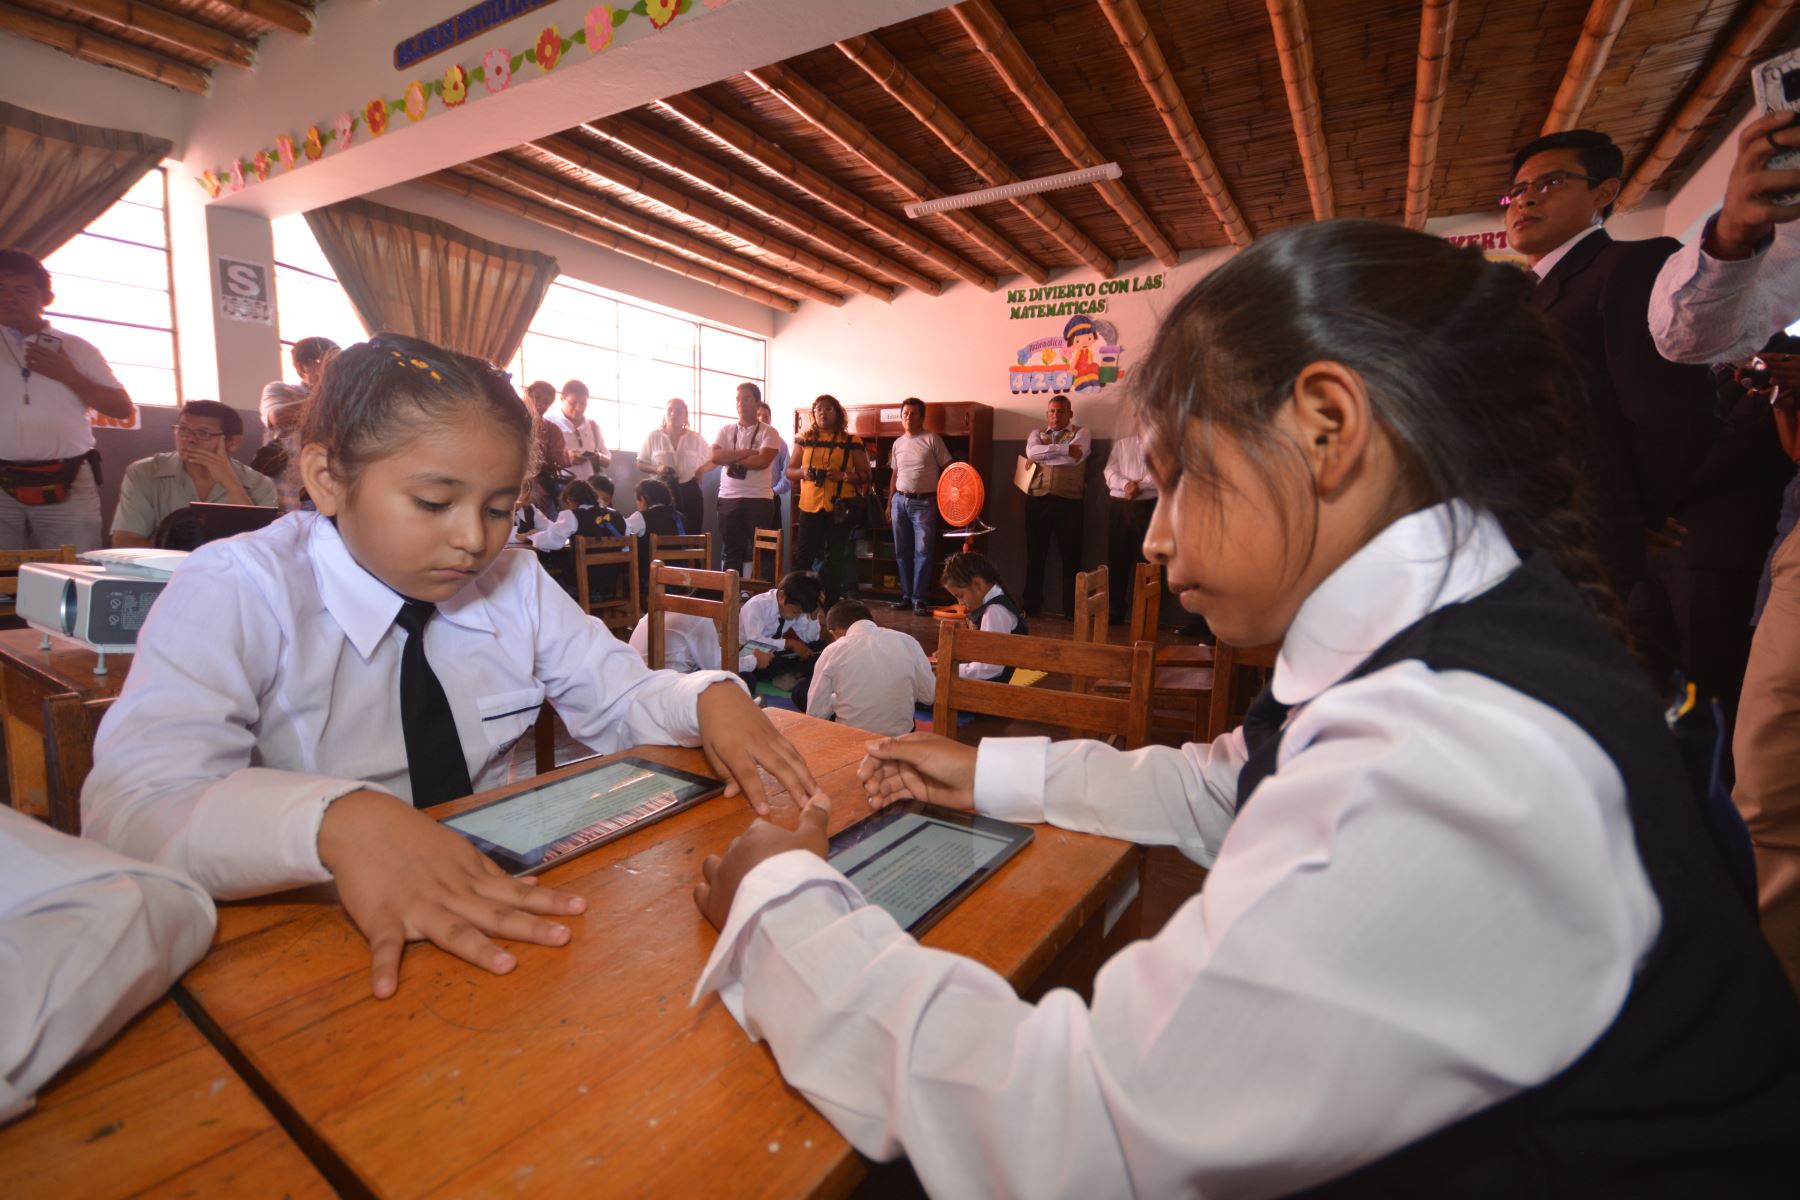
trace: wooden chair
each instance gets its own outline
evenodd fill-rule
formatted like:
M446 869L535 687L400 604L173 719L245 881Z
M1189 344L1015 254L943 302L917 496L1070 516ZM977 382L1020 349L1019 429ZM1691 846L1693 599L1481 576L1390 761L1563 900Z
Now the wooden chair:
M737 571L723 572L670 566L658 560L651 564L649 592L646 603L648 618L648 665L653 669L661 669L665 662L665 617L667 613L682 613L704 617L713 621L720 637L721 669L735 671L739 653L739 611L741 600L741 583ZM669 588L685 588L718 593L721 599L706 599L698 596L670 594Z
M955 739L958 713L969 712L1054 725L1118 739L1125 749L1137 749L1148 742L1153 646L1146 642L1116 646L1024 635L988 633L947 621L940 623L934 729L945 736ZM1067 675L1072 679L1121 679L1130 681L1123 695L1051 690L1039 685L1028 689L995 682L961 679L957 667L968 662L981 662Z
M651 534L651 559L672 566L683 566L702 571L710 570L713 562L713 541L711 533L683 535L671 535Z
M1208 722L1208 708L1213 680L1212 647L1195 644L1157 645L1155 684L1153 694L1158 729L1175 732L1185 740L1205 740ZM1133 576L1129 634L1131 640L1158 641L1163 585L1163 569L1155 563L1138 563Z
M1278 644L1255 647L1234 647L1220 641L1213 648L1213 676L1206 741L1215 740L1238 726L1249 706L1273 669L1280 648Z
M642 604L637 565L637 535L620 537L587 538L578 536L572 539L578 603L586 614L598 616L617 635L627 639L640 617ZM619 568L618 584L612 597L596 599L591 593L591 569L613 565Z
M1110 602L1110 573L1107 565L1100 565L1092 570L1078 573L1075 582L1074 622L1073 639L1079 642L1102 643L1108 642ZM1149 640L1154 643L1154 634Z
M777 586L782 575L786 558L786 535L783 529L755 528L754 534L751 563L752 576L741 579L742 592L747 596L761 593ZM767 576L763 576L763 563L765 554L769 559L769 568Z
M113 698L84 701L78 693L70 692L46 697L44 703L45 752L51 826L74 837L81 833L80 793L93 766L93 745L98 724L113 702Z
M28 563L54 562L61 563L75 563L75 547L70 544L65 544L56 549L0 551L0 617L16 617L17 579L21 565Z

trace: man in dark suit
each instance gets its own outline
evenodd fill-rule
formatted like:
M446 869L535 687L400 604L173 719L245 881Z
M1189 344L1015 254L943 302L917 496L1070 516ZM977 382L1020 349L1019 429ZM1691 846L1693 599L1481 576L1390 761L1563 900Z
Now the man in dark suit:
M1672 364L1657 352L1648 327L1648 301L1660 267L1681 245L1673 238L1615 242L1602 227L1622 186L1623 155L1604 133L1575 129L1538 138L1515 155L1512 186L1502 200L1510 246L1527 257L1539 280L1531 304L1541 313L1571 360L1583 393L1569 419L1576 460L1584 474L1595 528L1596 549L1622 602L1632 610L1635 592L1646 584L1648 544L1679 537L1667 521L1714 435L1713 394L1707 367ZM1634 631L1654 643L1654 626L1633 619ZM1667 665L1673 662L1674 648L1646 646Z

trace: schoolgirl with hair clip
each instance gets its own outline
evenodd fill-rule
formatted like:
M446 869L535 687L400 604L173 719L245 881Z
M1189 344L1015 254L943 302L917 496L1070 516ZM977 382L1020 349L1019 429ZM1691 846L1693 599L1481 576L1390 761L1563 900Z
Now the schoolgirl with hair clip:
M1793 1194L1792 1138L1800 1125L1800 1007L1729 876L1647 679L1617 636L1616 605L1588 551L1560 408L1570 371L1527 302L1529 276L1433 237L1371 222L1321 222L1266 236L1200 281L1168 314L1133 385L1159 496L1144 548L1187 607L1233 645L1282 644L1271 684L1242 727L1208 744L1122 752L1092 741L988 739L978 749L919 734L872 744L861 770L871 806L904 798L1179 848L1211 873L1159 932L1122 950L1098 972L1091 1003L1064 989L1029 1004L985 966L917 945L824 862L824 809L812 806L793 832L760 822L703 870L695 899L722 933L700 989L718 989L797 1087L866 1155L909 1155L928 1193L941 1196L1768 1197Z
M550 701L573 737L602 754L641 743L697 744L758 810L767 808L759 765L799 796L816 789L801 754L773 729L731 673L654 673L551 582L528 551L504 552L519 491L530 472L535 420L503 375L487 363L385 333L342 352L326 369L301 429L300 474L318 512L290 514L260 532L204 546L176 571L141 632L130 679L100 728L83 800L85 834L132 855L186 872L220 899L246 897L334 879L347 912L371 944L374 995L394 993L404 942L424 939L498 974L517 964L492 938L562 945L571 933L552 918L581 912L581 899L509 878L461 837L416 810L503 783L508 752Z

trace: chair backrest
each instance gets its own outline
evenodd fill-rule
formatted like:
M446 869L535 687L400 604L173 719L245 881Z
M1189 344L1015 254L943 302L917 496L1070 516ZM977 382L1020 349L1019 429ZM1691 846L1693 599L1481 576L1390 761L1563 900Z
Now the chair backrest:
M1250 647L1233 647L1219 640L1213 647L1213 682L1207 726L1207 741L1216 740L1240 724L1247 709L1273 669L1280 648L1279 644Z
M1129 635L1131 641L1145 640L1156 641L1158 636L1163 585L1163 570L1159 564L1145 562L1136 564L1132 582Z
M1074 618L1073 637L1075 641L1105 643L1108 639L1108 626L1110 607L1110 571L1105 564L1091 570L1078 573L1075 583Z
M937 688L934 713L935 732L955 739L957 713L969 712L1062 726L1073 732L1117 736L1125 749L1137 749L1147 743L1154 656L1154 644L1142 641L1129 646L1079 642L1036 636L982 632L950 621L941 621L937 658ZM957 667L973 661L1067 675L1072 679L1116 679L1130 681L1124 695L1107 695L961 679Z
M627 637L641 615L642 601L637 568L637 535L620 537L587 538L578 536L572 539L578 603L585 613L599 616L615 632L622 628ZM613 581L613 595L596 597L592 592L591 569L613 565L619 569Z
M750 565L752 574L740 581L745 595L753 595L776 587L782 574L785 562L786 535L782 528L758 528L754 530ZM768 560L768 573L764 575L763 566L765 555Z
M737 571L714 571L684 568L655 561L651 564L649 592L646 603L648 618L648 666L660 670L665 664L665 617L667 613L682 613L704 617L713 621L720 637L721 669L735 671L739 650L739 611L741 600L741 584ZM718 593L721 599L706 599L698 596L670 594L670 588L686 588Z
M701 570L709 569L713 561L713 545L711 533L675 535L651 534L650 559L666 564L689 566Z
M0 617L16 616L17 577L23 563L42 562L75 563L75 547L70 544L65 544L56 549L0 551Z
M93 744L98 725L114 698L83 700L79 693L67 692L44 698L44 743L49 801L50 823L61 832L76 836L81 832L80 807L81 792L93 764Z

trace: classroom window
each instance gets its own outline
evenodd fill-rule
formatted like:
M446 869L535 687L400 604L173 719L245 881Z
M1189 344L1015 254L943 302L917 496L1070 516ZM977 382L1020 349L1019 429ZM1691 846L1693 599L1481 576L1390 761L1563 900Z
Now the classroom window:
M349 299L319 247L302 213L277 218L272 222L278 335L283 346L282 377L291 383L300 383L289 352L296 341L313 336L324 336L343 347L364 340L367 335Z
M54 326L95 345L136 404L176 406L181 396L172 300L168 233L166 172L159 167L150 172L123 197L44 261L52 279L53 300L45 314Z

